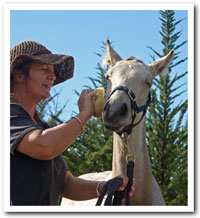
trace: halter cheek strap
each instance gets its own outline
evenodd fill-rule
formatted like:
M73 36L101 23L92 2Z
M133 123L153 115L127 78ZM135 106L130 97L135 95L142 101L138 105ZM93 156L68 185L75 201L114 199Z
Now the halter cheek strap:
M133 128L139 124L142 120L146 113L148 107L153 100L151 96L151 94L149 90L148 97L146 103L142 106L138 107L136 100L136 98L135 93L131 90L123 86L117 86L111 93L108 98L107 100L111 99L110 98L113 94L115 92L118 90L123 91L128 95L131 102L132 110L133 108L134 112L132 116L132 120L131 124L124 127L121 131L120 131L116 133L121 136L123 133L127 133L129 136L131 133ZM134 123L136 117L138 113L141 113L139 112L143 112L143 113L140 119L137 123Z

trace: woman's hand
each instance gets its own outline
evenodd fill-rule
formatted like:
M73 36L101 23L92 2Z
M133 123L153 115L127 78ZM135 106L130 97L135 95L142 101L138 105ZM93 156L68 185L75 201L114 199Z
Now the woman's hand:
M92 98L96 97L96 93L95 95L94 91L87 89L88 90L83 90L78 101L78 104L80 113L84 113L86 117L87 120L89 120L94 113L94 107L93 105Z
M117 191L124 191L128 183L128 177L126 176L118 176L122 179L123 183L122 186L119 187ZM129 193L130 198L133 194L136 188L136 181L134 178L133 181L130 192Z
M128 183L128 177L126 176L116 176L120 178L121 178L123 182L122 186L121 186L116 190L119 191L124 191ZM133 194L136 188L136 181L134 178L133 181L130 192L129 193L130 198ZM103 186L107 183L105 182L107 181L103 182L98 186L100 187L99 190L101 193Z

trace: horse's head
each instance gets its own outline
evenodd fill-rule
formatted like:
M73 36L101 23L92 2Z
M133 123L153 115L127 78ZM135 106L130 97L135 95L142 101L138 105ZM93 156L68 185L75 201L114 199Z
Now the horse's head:
M132 117L134 113L137 108L133 107L134 94L136 98L136 105L139 107L146 104L147 100L148 94L152 85L153 80L155 76L165 73L168 68L173 52L173 50L167 55L153 62L149 65L144 64L143 62L133 57L122 60L120 56L112 49L108 40L107 42L106 57L104 61L110 66L106 76L107 80L107 101L104 107L103 114L103 121L106 128L112 131L118 131L122 129L126 126L132 121ZM112 92L118 86L122 86L127 88L127 90L119 89L113 92ZM137 122L140 118L142 113L138 113L135 122ZM129 89L133 92L133 96L128 93Z

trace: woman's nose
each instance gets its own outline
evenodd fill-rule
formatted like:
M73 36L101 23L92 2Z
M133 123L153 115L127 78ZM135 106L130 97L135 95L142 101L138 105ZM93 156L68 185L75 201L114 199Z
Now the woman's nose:
M51 71L49 75L49 79L54 81L56 78L54 71Z

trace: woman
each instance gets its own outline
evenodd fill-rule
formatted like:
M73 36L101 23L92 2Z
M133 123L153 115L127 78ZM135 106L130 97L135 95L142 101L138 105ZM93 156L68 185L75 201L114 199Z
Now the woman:
M79 108L79 114L68 121L50 129L47 124L39 118L35 110L37 104L41 101L50 97L50 91L51 87L67 80L73 76L74 66L74 61L73 57L65 55L54 55L42 45L36 42L30 41L25 41L13 47L10 52L11 88L11 135L10 139L11 145L11 205L58 205L60 201L60 197L65 197L74 200L86 200L96 198L101 190L105 182L101 181L89 181L74 177L69 170L61 155L73 142L83 130L86 123L90 119L94 112L92 100L95 96L95 92L88 90L83 90L78 102ZM124 190L128 181L128 177L122 176L123 184L118 190ZM135 187L135 182L131 190L129 194L132 195Z

